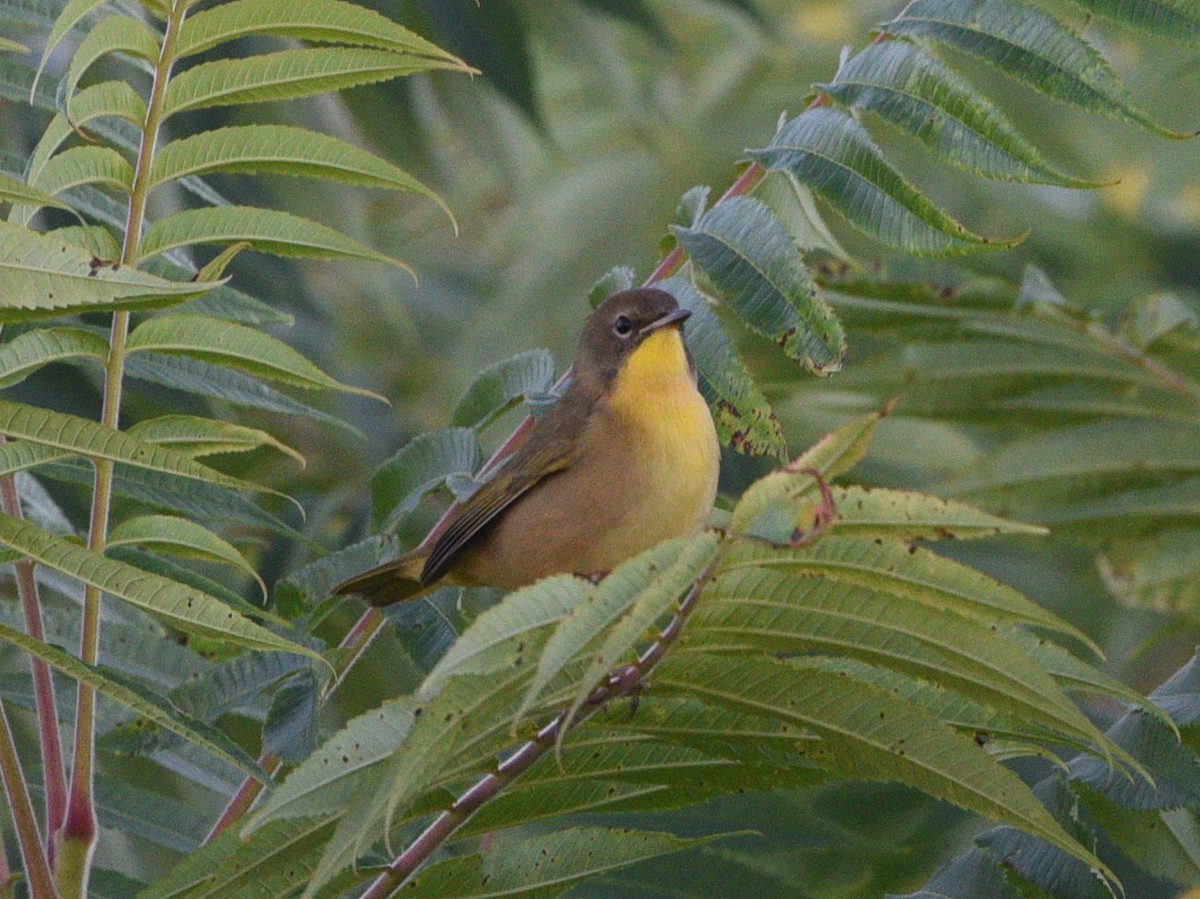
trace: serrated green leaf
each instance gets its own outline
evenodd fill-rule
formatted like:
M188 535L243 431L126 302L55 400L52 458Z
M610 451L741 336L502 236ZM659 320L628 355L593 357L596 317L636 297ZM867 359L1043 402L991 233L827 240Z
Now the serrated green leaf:
M812 191L798 181L790 172L775 170L766 173L755 190L755 196L770 207L787 230L793 242L802 253L817 250L824 251L853 267L857 264L831 232L818 208Z
M414 697L401 696L354 718L319 747L279 785L250 819L243 830L243 836L250 836L272 822L283 819L330 813L345 808L362 773L388 758L402 742L412 726L418 702Z
M187 175L204 175L216 172L252 173L265 172L317 178L370 187L415 192L435 201L454 219L445 203L431 190L400 168L375 155L335 137L293 126L279 125L246 125L215 129L167 143L155 155L150 182L152 187ZM261 5L261 0L248 0Z
M202 811L180 799L138 787L131 783L113 778L98 778L95 787L96 814L102 826L114 829L181 853L188 853L197 848L211 823ZM134 894L128 889L114 895L129 896ZM94 885L89 881L89 895Z
M499 838L487 853L450 859L430 864L405 885L404 895L425 899L449 896L477 899L528 894L553 895L585 879L620 869L644 860L706 844L723 835L685 839L669 834L626 829L590 827L575 827L524 838Z
M197 462L180 452L140 441L126 433L87 419L0 399L0 432L16 439L26 440L92 458L101 458L170 475L199 480L236 490L262 491L266 489L230 476Z
M0 477L8 476L32 467L69 458L71 454L51 447L19 440L0 443Z
M32 81L30 102L33 102L33 94L36 90L41 75L52 54L64 37L95 9L105 4L108 0L67 0L46 38L41 60Z
M1013 716L1018 716L1073 739L1076 746L1103 745L1103 737L1059 687L1019 645L988 623L954 617L906 596L818 580L801 579L778 571L743 568L715 577L691 621L684 645L706 651L751 650L790 655L811 652L841 655L897 670L958 692Z
M237 0L196 13L187 19L178 37L177 52L180 58L204 51L225 42L254 35L273 35L314 42L339 43L374 47L395 52L425 56L458 64L465 69L465 64L428 41L373 10L337 0L308 0L301 6L285 8L270 0Z
M1189 0L1071 0L1076 4L1095 15L1136 28L1150 34L1195 47L1200 47L1200 7Z
M430 70L459 68L447 62L384 50L336 47L291 49L237 59L224 59L201 63L174 77L168 86L164 103L164 117L191 110L236 104L294 99L392 79Z
M590 583L572 575L563 574L551 576L510 594L501 602L482 613L455 643L427 676L418 694L425 698L434 697L454 676L489 674L509 665L512 646L520 637L540 631L547 632L590 594L592 589ZM532 654L532 646L526 646L527 650Z
M233 523L243 524L299 540L298 532L242 493L204 481L185 479L148 469L138 469L117 465L114 475L114 491L117 496L132 499L158 510L173 511L221 526ZM94 480L94 468L82 458L72 458L61 461L48 461L39 476L90 488Z
M832 83L815 86L846 107L868 110L910 134L957 167L996 179L1074 187L1095 187L1099 184L1074 178L1051 166L1031 143L1021 136L1001 110L943 63L914 44L902 39L871 44L842 65Z
M317 747L317 715L320 705L320 688L311 668L307 668L286 679L275 692L263 725L262 741L263 751L279 758L286 764L295 764L307 758Z
M227 321L193 314L169 314L150 318L138 325L129 335L127 346L129 353L150 352L192 356L213 364L231 367L255 376L302 388L334 390L385 400L371 391L342 384L326 374L290 346L258 329Z
M163 877L138 895L138 899L227 899L231 897L271 899L286 895L307 878L332 827L330 820L324 816L272 822L246 841L240 840L235 829L229 829L212 842L199 848Z
M174 686L170 693L170 699L177 706L193 716L205 721L215 721L223 715L254 702L272 685L281 679L301 669L311 669L311 660L294 654L271 652L250 652L214 665L206 665L199 671Z
M335 229L282 211L252 207L225 206L185 210L156 221L148 226L139 247L142 260L169 250L201 243L225 244L246 241L259 251L286 257L333 259L356 259L384 263L410 271L407 265L361 244Z
M83 662L63 650L45 643L4 625L0 625L0 640L13 644L77 681L92 687L100 694L134 711L141 716L214 754L245 773L265 783L270 778L235 743L223 734L182 713L166 700L137 683ZM13 519L4 516L0 521L0 533L6 534Z
M995 820L1008 822L1051 843L1115 881L1108 868L1060 827L1017 776L994 761L969 738L955 733L918 707L902 704L891 694L827 672L799 669L768 659L735 659L687 654L683 658L669 655L655 673L655 687L791 722L820 734L823 743L803 754L829 769L858 779L899 781Z
M558 621L538 660L538 664L513 723L514 731L527 711L551 684L571 690L567 719L571 719L606 672L613 668L645 634L653 622L670 609L715 554L717 542L713 534L704 534L690 541L683 538L668 541L619 565ZM565 685L559 677L572 662L583 664Z
M0 202L7 202L15 204L27 204L37 206L47 206L67 210L73 210L69 204L56 198L52 194L5 174L0 173Z
M192 457L199 457L215 454L247 452L262 447L270 447L293 458L303 467L306 461L300 453L264 431L219 420L186 415L166 415L137 422L125 432L145 442L171 447Z
M1167 422L1116 420L1063 428L1014 440L986 458L970 472L949 482L945 488L952 493L978 495L1002 490L1029 489L1038 483L1082 481L1095 485L1110 483L1099 479L1124 478L1151 473L1193 473L1200 470L1200 455L1196 451L1200 435L1200 428Z
M595 281L588 293L589 306L593 309L597 308L604 300L615 293L634 288L636 284L636 272L630 266L615 266Z
M1098 558L1098 564L1107 586L1118 599L1127 605L1186 615L1193 619L1200 618L1200 527L1168 529L1145 539L1118 543Z
M10 387L18 383L48 363L72 359L89 358L97 360L102 364L107 358L109 350L107 340L92 332L74 328L44 328L29 331L0 346L0 388Z
M769 404L740 360L737 350L709 303L686 275L682 274L660 282L656 286L672 294L680 305L692 313L684 332L685 340L701 377L714 395L709 403L720 442L748 455L769 455L786 459L787 449L780 424Z
M879 241L904 252L919 255L945 255L989 248L1005 249L1019 241L999 241L974 234L937 207L890 166L866 130L847 113L830 107L818 107L807 111L783 124L767 148L749 151L749 156L769 169L786 170L836 210L850 224Z
M95 587L165 619L182 631L221 639L246 648L298 653L324 662L320 655L309 649L271 632L238 614L223 603L198 591L95 553L68 540L45 532L29 523L0 514L0 541L34 561Z
M1032 625L1079 639L1094 648L1090 640L1073 626L1037 605L1013 588L968 567L922 547L851 537L839 537L836 532L797 550L748 541L732 547L722 560L721 571L745 567L767 566L808 578L819 578L905 597L984 624L999 622Z
M92 146L71 147L50 159L37 175L36 186L53 195L82 185L95 184L113 188L125 193L130 192L133 179L133 168L126 159L110 147Z
M1093 47L1049 14L1018 0L919 0L905 7L901 15L881 26L890 34L927 38L942 42L985 61L1040 92L1097 113L1134 122L1162 136L1176 138L1192 136L1173 132L1158 125L1136 104L1112 68Z
M69 242L40 234L17 225L0 221L0 323L103 309L155 308L175 304L207 292L215 285L168 281L131 267L107 263Z
M228 565L254 579L259 585L265 599L266 587L254 568L233 545L206 528L188 519L155 514L140 516L123 521L112 528L107 542L109 547L130 544L158 549L187 557L208 560Z
M134 355L127 358L126 371L127 377L163 385L201 396L215 398L238 406L261 409L299 416L343 428L360 437L360 432L342 420L314 407L300 402L257 379L238 371L216 366L195 358L169 356L147 353Z
M71 99L80 80L91 66L106 56L117 53L147 62L156 62L160 53L159 39L142 20L128 16L114 15L103 19L91 28L75 50L60 89L60 94L66 98L66 107L64 111L68 119L73 120Z
M371 480L372 518L376 530L389 531L395 528L401 519L411 511L425 494L441 485L449 474L472 476L480 466L482 459L474 430L466 428L455 428L436 431L416 437L380 466Z
M968 505L923 494L881 488L869 489L856 486L831 488L836 511L835 528L838 537L875 538L908 541L916 539L969 539L1008 534L1045 535L1048 529L991 515Z
M805 498L814 494L817 488L816 480L805 469L814 469L829 481L851 469L865 454L879 421L891 410L886 407L883 411L855 419L828 434L786 466L758 480L745 491L734 509L730 526L731 534L745 534L762 515L774 515L773 510L779 507L792 507L798 502L814 505Z
M487 426L499 415L511 408L520 400L529 396L548 393L554 382L554 359L546 349L536 349L521 353L488 367L476 375L451 413L451 424L457 427L479 429Z
M816 374L828 374L839 369L845 352L845 339L839 323L821 298L788 234L768 206L757 200L741 196L729 198L706 213L694 228L673 228L697 268L704 272L747 326L780 344L789 356L802 362Z
M105 225L89 225L87 226L69 226L52 230L47 235L57 238L61 238L86 250L101 258L114 259L118 258L120 254L120 247L114 235Z

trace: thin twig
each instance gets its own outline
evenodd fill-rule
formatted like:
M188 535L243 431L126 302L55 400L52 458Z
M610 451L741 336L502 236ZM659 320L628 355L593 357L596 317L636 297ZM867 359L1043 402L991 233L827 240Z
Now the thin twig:
M33 899L51 899L58 895L51 873L44 845L38 830L36 816L11 731L4 705L0 701L0 771L18 839L25 875L28 880Z

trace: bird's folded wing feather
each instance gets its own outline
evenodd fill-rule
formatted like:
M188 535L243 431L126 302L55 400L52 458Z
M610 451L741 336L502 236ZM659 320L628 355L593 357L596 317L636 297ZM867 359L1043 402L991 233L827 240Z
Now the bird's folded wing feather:
M456 517L434 543L421 573L421 583L427 585L441 578L453 564L459 553L491 522L515 501L545 477L569 467L579 455L581 439L558 439L538 445L526 444L489 480L484 483L461 507Z

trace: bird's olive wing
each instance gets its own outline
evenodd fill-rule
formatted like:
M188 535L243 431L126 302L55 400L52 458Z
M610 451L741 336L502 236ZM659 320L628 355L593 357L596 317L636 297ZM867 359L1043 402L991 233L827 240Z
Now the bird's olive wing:
M421 584L428 585L441 578L453 564L459 553L490 523L515 501L547 475L567 468L578 455L578 440L555 440L521 447L505 466L465 501L456 517L434 543L421 574Z

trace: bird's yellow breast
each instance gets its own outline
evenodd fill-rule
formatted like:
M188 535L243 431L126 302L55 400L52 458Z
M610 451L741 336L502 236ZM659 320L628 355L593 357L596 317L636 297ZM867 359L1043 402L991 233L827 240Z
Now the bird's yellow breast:
M608 406L621 422L632 445L638 495L630 499L651 530L661 530L662 539L690 532L702 525L715 499L719 462L719 447L710 411L698 389L678 328L665 328L650 335L623 364L613 386Z

